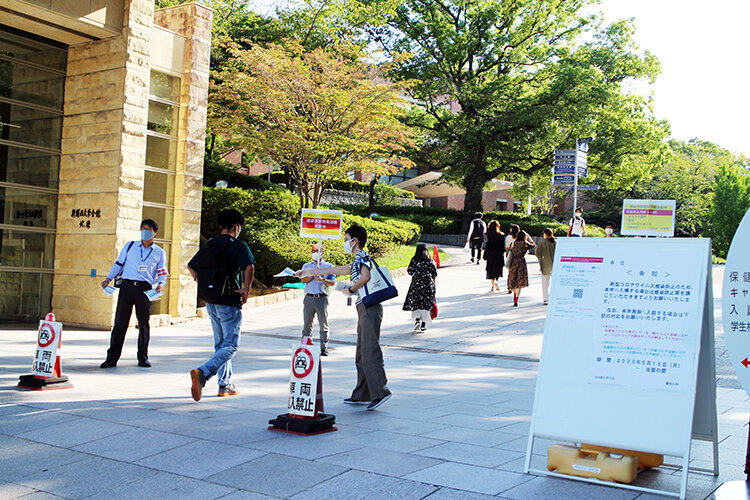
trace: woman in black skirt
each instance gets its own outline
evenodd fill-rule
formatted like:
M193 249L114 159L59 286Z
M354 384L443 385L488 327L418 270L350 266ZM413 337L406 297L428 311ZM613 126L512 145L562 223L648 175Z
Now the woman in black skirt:
M490 293L501 290L497 281L503 275L505 243L505 235L500 229L500 224L496 219L489 223L485 237L486 245L484 256L486 262L486 279L491 281Z
M430 314L435 298L435 281L437 274L437 269L435 264L430 257L427 248L426 244L419 244L407 270L408 274L412 276L412 281L405 300L403 310L408 311L412 311L412 318L415 322L414 328L414 332L424 332L426 329L426 324L432 320Z

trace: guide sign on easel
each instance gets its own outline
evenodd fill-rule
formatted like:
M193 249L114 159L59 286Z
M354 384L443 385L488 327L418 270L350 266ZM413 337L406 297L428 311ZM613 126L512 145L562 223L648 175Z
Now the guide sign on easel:
M557 242L545 331L524 471L685 498L688 472L710 472L718 476L718 452L714 356L713 303L709 239L618 239L562 238ZM632 484L621 484L530 469L534 440L539 437L571 443L582 443L682 458L682 464L669 466L683 469L680 493L642 487ZM692 438L713 442L714 468L710 470L688 468Z

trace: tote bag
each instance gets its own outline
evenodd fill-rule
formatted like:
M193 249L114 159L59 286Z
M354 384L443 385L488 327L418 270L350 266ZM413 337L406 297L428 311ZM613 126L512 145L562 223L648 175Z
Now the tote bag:
M362 302L366 308L380 303L399 295L387 268L378 266L374 259L372 260L374 267L370 273L371 276L369 282L360 289L360 293L362 297Z

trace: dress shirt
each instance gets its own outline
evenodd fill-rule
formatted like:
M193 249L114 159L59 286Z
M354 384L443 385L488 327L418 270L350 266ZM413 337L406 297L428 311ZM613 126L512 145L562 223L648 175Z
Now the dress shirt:
M107 275L107 279L113 280L122 269L122 278L134 281L145 281L153 284L158 283L165 284L169 274L166 268L166 254L164 250L153 242L148 248L143 246L142 241L136 241L132 245L126 244L121 251L116 262L114 264Z
M319 281L314 277L311 281L305 284L305 292L308 294L317 294L326 293L323 289L323 283ZM302 266L302 270L315 269L319 268L324 269L332 268L334 267L331 263L325 262L322 258L320 263L312 262L307 263ZM322 280L331 279L335 279L335 275L329 275L320 276Z

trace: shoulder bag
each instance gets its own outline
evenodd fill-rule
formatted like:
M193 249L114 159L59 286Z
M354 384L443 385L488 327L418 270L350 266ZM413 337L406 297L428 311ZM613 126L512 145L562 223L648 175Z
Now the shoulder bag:
M359 293L362 298L362 303L367 307L376 305L399 295L387 268L378 266L375 260L371 258L373 266L370 272L370 281L360 289Z

